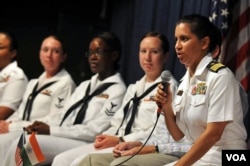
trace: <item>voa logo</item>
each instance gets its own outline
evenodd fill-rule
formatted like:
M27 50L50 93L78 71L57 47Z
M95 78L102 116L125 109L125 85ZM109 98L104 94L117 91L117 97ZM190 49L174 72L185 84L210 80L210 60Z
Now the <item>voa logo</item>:
M246 161L246 158L244 154L226 154L227 161Z

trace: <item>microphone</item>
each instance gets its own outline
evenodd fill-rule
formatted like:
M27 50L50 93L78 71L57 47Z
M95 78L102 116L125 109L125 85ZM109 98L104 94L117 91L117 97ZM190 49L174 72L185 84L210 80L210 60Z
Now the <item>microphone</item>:
M168 70L164 70L161 74L162 84L164 88L163 89L166 93L169 85L169 81L171 80L171 74ZM162 110L161 109L162 107L160 103L157 103L158 107L157 114L157 116L159 116Z
M166 93L169 85L169 81L171 80L171 73L167 70L163 71L161 74L162 84L164 87L163 89Z

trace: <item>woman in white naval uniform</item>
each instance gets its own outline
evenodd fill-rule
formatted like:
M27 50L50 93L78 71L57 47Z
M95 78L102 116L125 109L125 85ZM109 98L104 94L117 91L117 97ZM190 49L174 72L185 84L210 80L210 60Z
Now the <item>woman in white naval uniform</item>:
M83 81L76 89L72 95L66 109L65 109L60 118L52 120L54 124L49 123L47 124L38 121L26 128L28 131L32 130L36 130L39 135L37 135L37 139L43 153L44 153L46 160L43 164L51 163L55 155L75 147L94 141L96 135L100 134L110 126L110 119L120 106L126 89L126 87L121 76L117 71L119 66L118 62L121 56L121 43L119 38L114 33L108 32L104 32L94 36L89 45L89 50L86 55L88 56L89 64L92 72L97 74L92 76L90 80ZM15 147L17 140L11 146L3 165L15 165L15 161L11 159L15 156ZM107 86L94 95L87 101L83 101L78 105L77 103L91 94L98 89L105 86Z
M21 102L23 94L28 82L28 80L25 74L22 69L18 66L16 59L15 61L18 51L18 43L16 37L10 32L4 30L0 30L0 121L4 120L10 116L18 107ZM0 129L1 131L1 127L0 125Z
M139 52L140 65L145 74L142 78L129 86L125 95L122 106L117 112L111 121L111 127L101 134L96 137L94 143L73 149L59 155L53 161L52 165L58 166L62 164L65 165L70 165L77 157L84 158L84 156L90 153L97 153L112 152L113 147L117 145L121 141L138 141L142 140L149 135L156 120L157 105L152 99L152 98L156 92L156 86L161 80L160 76L165 64L168 54L169 48L169 44L167 38L163 34L156 32L149 32L141 38ZM125 112L127 103L136 96L138 97L143 94L147 94L140 99L135 99L139 101L137 106L135 103L130 102L130 107L126 114ZM177 88L177 83L174 78L170 76L171 88L174 92ZM148 94L144 93L151 87L153 87ZM134 118L131 113L135 111ZM133 106L137 109L133 111Z
M243 108L240 93L240 84L235 78L232 72L225 66L213 60L211 52L214 48L216 43L211 36L211 29L213 25L207 17L194 14L185 16L178 21L175 30L175 35L176 41L175 48L180 62L186 66L187 70L177 91L175 98L173 99L170 91L165 94L160 85L156 95L157 101L161 103L165 116L167 126L171 134L175 140L179 140L185 135L193 144L189 151L178 161L168 165L222 165L222 149L246 149L246 130L243 123Z
M30 80L30 81L24 94L22 103L20 105L18 110L11 116L5 121L0 122L3 124L4 132L1 132L0 137L0 161L2 161L6 152L11 144L15 139L20 137L21 133L23 132L23 128L32 123L36 120L40 120L44 122L50 121L56 118L61 110L63 109L65 104L71 95L75 88L75 84L69 73L63 68L63 64L66 59L66 55L61 39L55 36L47 36L43 41L41 45L40 52L40 59L41 63L44 68L44 72L38 77L40 78ZM45 87L47 88L40 88Z

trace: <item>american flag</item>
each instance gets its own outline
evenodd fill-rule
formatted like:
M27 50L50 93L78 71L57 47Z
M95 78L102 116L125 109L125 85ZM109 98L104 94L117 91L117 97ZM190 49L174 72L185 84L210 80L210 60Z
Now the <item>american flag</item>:
M16 149L15 156L16 166L20 166L24 163L23 162L21 155L21 151L23 147L26 142L25 135L25 131L24 131L20 138Z
M210 16L210 21L214 23L220 29L222 33L223 41L221 57L220 61L229 67L234 73L236 77L241 83L246 91L250 92L250 0L212 0L212 8Z

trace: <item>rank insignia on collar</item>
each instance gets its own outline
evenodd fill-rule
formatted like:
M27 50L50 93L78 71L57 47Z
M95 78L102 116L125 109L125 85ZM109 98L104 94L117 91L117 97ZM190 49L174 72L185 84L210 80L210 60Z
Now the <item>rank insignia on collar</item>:
M221 69L226 68L226 66L221 63L217 61L212 61L208 64L207 68L208 67L210 71L218 73L217 72Z

